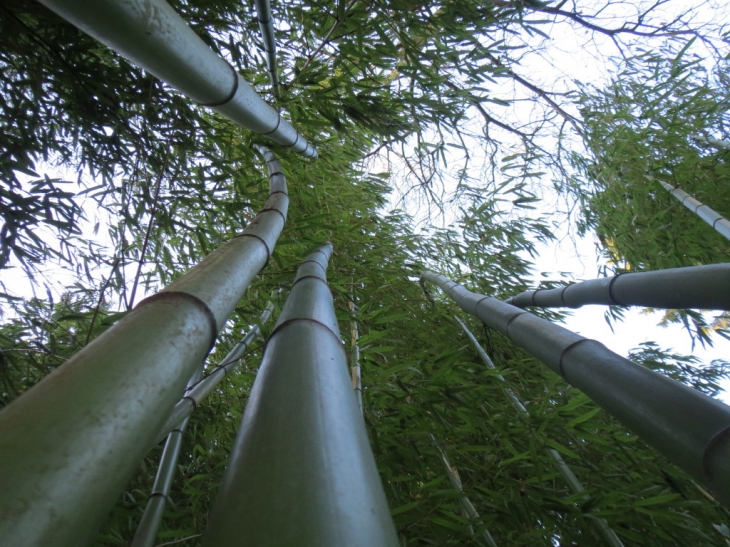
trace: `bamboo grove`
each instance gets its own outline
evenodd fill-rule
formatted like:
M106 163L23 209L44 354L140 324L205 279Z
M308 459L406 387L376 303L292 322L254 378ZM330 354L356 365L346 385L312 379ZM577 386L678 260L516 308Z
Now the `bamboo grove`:
M45 285L46 263L58 264L75 275L63 294L20 298L4 278L0 360L0 545L241 545L727 545L730 535L724 456L728 408L713 397L730 371L725 363L702 364L649 343L616 360L636 377L626 396L583 373L573 335L516 331L522 322L550 325L562 312L536 306L631 305L667 308L667 320L683 321L706 341L726 334L728 241L671 196L682 189L727 218L727 102L717 90L727 77L723 60L707 69L690 47L718 30L691 26L690 11L668 20L637 2L637 19L608 21L566 3L449 1L437 4L402 2L152 2L154 18L136 2L30 2L16 0L0 7L0 158L2 169L0 265ZM610 37L627 59L607 91L586 85L567 97L544 88L522 64L529 36L546 36L553 24ZM615 267L606 278L581 283L548 282L534 288L530 262L540 244L554 239L548 214L533 210L548 171L559 195L577 205L579 230L595 230ZM413 219L394 205L393 187L444 209L440 188L449 173L456 179L458 211L450 228L415 229ZM420 276L432 269L477 293L468 312L494 302L512 314L505 330L490 316L472 317ZM528 94L540 121L514 122L503 86ZM651 398L648 377L667 387L667 398ZM58 164L79 174L77 183L51 173ZM95 222L107 238L103 243L84 227ZM645 43L662 43L659 53L641 53ZM447 288L443 275L425 275ZM586 147L564 152L577 139Z

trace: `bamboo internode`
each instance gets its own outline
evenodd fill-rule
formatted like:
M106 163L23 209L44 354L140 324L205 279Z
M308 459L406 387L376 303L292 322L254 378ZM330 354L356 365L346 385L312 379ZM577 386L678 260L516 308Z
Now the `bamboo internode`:
M266 263L284 223L288 201L285 182L271 153L265 150L271 174L270 196L264 209L245 230L161 292L145 300L118 323L0 412L0 511L0 536L4 545L53 547L87 545L143 456L152 445L167 416L183 393L186 383L201 364L225 320L255 276Z
M100 0L89 2L74 0L41 0L44 5L85 32L200 104L209 107L234 122L306 157L317 157L317 151L291 125L279 112L263 100L232 66L210 48L164 0Z
M203 542L204 546L264 546L339 545L351 547L393 546L399 545L347 370L347 358L341 341L331 295L325 274L332 247L326 246L311 254L299 269L290 295L274 330L268 340L262 363L250 395L229 464Z
M730 240L730 221L706 205L697 200L686 192L680 188L659 180L658 182L689 210L693 212L727 239Z
M525 349L572 385L580 389L599 405L631 429L641 438L713 492L726 504L730 503L730 407L687 386L638 365L612 352L597 341L585 338L522 310L493 298L471 292L445 277L431 272L424 272L423 277L438 286L466 312L476 316L488 326L504 334L517 345Z
M547 289L524 292L504 301L521 309L528 306L577 308L589 304L625 306L639 306L672 309L701 309L730 310L730 264L715 264L701 266L669 269L647 272L625 273L610 277L576 283L559 289Z

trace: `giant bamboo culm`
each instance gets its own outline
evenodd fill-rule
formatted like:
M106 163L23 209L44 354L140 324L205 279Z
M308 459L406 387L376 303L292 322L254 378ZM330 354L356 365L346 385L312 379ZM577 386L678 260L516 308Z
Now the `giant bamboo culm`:
M348 372L347 358L340 336L331 293L326 281L326 270L333 247L325 246L308 256L298 271L291 292L278 321L267 342L262 363L251 391L229 464L203 539L203 546L304 546L395 547L399 545Z
M76 547L88 544L134 470L156 438L163 423L183 393L186 384L209 351L219 331L248 286L267 261L285 222L288 204L285 181L273 154L264 150L270 171L270 195L263 210L240 235L232 239L158 294L141 301L128 315L0 412L0 544L15 547Z

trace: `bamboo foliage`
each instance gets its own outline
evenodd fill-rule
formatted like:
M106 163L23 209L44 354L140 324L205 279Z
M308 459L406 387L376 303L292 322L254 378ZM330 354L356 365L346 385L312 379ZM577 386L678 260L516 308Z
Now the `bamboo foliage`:
M703 136L703 135L696 134L692 136L696 139L696 140L706 144L708 144L717 148L726 150L730 150L730 141L716 138Z
M585 493L585 488L559 453L555 449L546 448L545 453L554 460L559 471L573 493ZM588 517L595 525L596 529L607 545L614 547L623 547L623 543L605 520L589 515ZM462 320L455 316L456 320L472 343L475 349L488 369L496 370L495 366L491 359L471 331ZM506 387L506 380L499 374L495 377L502 385L505 394L517 412L524 417L529 416L529 412L510 388Z
M285 221L288 203L286 184L274 155L262 147L270 172L270 196L263 210L247 228L161 292L144 300L128 315L0 413L0 492L0 514L16 516L12 519L0 519L0 535L7 544L19 547L34 545L65 546L85 544L94 533L143 455L151 446L171 409L182 395L184 387L215 341L216 335L255 275L265 266Z
M727 239L730 240L730 221L718 213L708 206L702 203L677 186L673 186L665 181L659 180L659 183L668 191L683 205L698 216L704 221Z
M621 306L630 306L634 305L655 308L678 309L694 308L701 309L730 310L730 264L716 264L701 266L669 269L647 272L625 273L614 276L572 284L562 288L526 291L506 300L506 303L522 308L528 306L577 308L587 304L597 304Z
M276 110L265 102L231 65L212 50L164 0L136 0L125 2L110 0L89 3L70 0L45 0L43 4L68 21L198 103L209 107L234 122L306 157L317 157L317 151Z
M326 281L326 269L333 248L327 245L310 254L299 268L289 297L267 344L262 363L252 389L228 467L202 543L206 546L234 545L300 545L397 546L398 542L364 427L350 383L345 352L341 342L331 294Z
M526 350L584 393L666 457L705 486L727 505L730 500L730 407L684 385L642 367L612 352L597 341L587 339L499 300L471 292L443 276L427 271L422 274L425 279L437 285L465 311L477 317L490 327L505 335L514 343Z

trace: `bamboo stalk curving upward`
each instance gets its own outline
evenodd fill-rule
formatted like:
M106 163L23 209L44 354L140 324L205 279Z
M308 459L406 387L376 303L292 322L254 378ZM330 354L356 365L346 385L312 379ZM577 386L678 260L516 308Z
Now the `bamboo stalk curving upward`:
M522 310L493 298L471 292L445 277L431 272L424 272L423 277L438 286L465 311L477 317L490 327L504 334L584 393L665 456L716 494L723 503L730 504L730 407L687 386L638 365L612 352L597 341L585 338Z
M266 64L272 87L272 92L275 97L279 97L279 82L276 58L276 47L274 35L273 15L271 11L270 0L255 0L257 12L257 18L262 36L265 53Z
M273 155L264 149L270 172L270 195L263 210L242 233L225 244L161 292L144 300L118 323L0 412L0 543L14 547L77 547L88 543L144 455L148 450L189 380L211 347L217 334L256 274L264 267L284 225L288 204L285 180Z
M268 340L262 363L251 391L229 464L203 540L203 546L300 546L395 547L399 545L348 373L346 354L341 341L331 293L326 281L326 269L333 247L325 246L308 256L299 269L290 295L274 330Z

